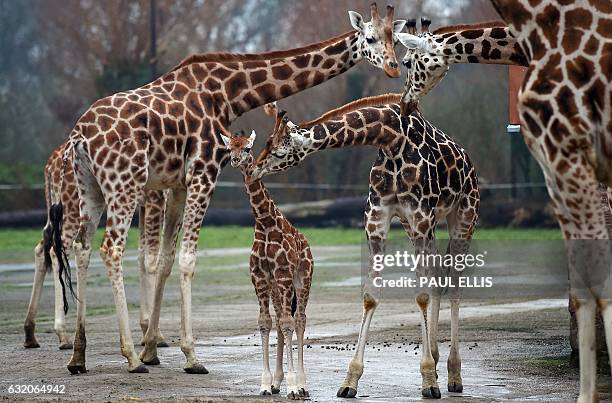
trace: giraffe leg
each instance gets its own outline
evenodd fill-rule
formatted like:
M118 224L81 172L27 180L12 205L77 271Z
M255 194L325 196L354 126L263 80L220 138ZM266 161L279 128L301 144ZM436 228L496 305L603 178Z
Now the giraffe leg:
M105 206L101 192L95 181L82 166L75 165L75 173L79 179L78 183L79 189L81 223L73 247L75 254L77 270L77 308L76 327L74 341L73 353L67 367L72 374L83 373L87 372L85 364L86 340L85 328L87 273L91 252L91 244L101 216Z
M35 336L35 321L46 274L46 268L44 262L44 248L42 240L35 246L35 272L32 290L29 304L24 326L25 337L24 346L26 348L39 348L40 346Z
M576 301L577 305L576 315L578 324L580 373L580 393L577 401L580 403L594 402L599 400L596 388L596 351L595 328L595 321L596 307L595 300L590 299Z
M157 265L158 265L156 277L153 305L149 321L149 325L144 338L145 346L140 355L141 361L147 365L159 365L160 361L157 355L157 345L159 338L159 324L161 309L161 305L166 281L171 272L175 257L176 245L179 232L181 227L183 214L185 203L185 191L181 189L172 189L168 194L164 219L162 242Z
M437 381L436 362L432 353L431 341L437 344L437 329L433 330L428 312L433 299L435 305L432 309L437 316L439 309L439 290L435 288L431 289L425 288L417 293L416 298L416 302L421 314L422 346L420 367L420 371L422 376L422 385L421 392L423 397L430 398L442 398ZM415 247L415 253L427 255L435 253L435 233L436 223L434 215L425 216L419 212L406 217L407 219L412 220L410 227L417 231L422 228L426 228L425 233L415 232L413 240ZM424 277L438 277L437 271L441 268L435 267L421 267L416 268L417 278Z
M597 302L601 310L604 324L605 335L608 353L608 357L612 357L612 308L610 307L612 304L612 299L606 299L601 299ZM612 369L612 360L610 360L610 365ZM607 280L610 281L610 279Z
M480 196L475 175L470 182L472 186L471 189L466 191L459 203L457 209L447 216L447 220L450 240L448 247L448 253L454 256L461 255L466 255L469 253L470 243L478 217L478 212L480 200ZM452 288L449 292L449 296L451 307L451 345L447 362L448 378L447 386L449 392L461 393L463 389L461 373L461 360L459 352L459 308L461 296L461 289L457 288ZM460 272L450 267L450 274L454 279L456 284L458 284L458 276Z
M305 311L308 302L312 275L312 257L309 250L310 260L302 261L298 275L301 277L301 281L294 283L297 300L297 308L295 314L295 322L298 347L298 358L297 381L298 392L300 398L308 398L309 394L306 382L306 376L304 368L304 336L307 320Z
M280 393L280 388L281 384L284 379L283 358L284 353L285 339L280 324L280 319L282 315L281 302L281 296L277 288L273 287L271 291L273 303L275 310L276 317L277 343L275 362L275 371L271 391L272 389L272 394L276 394Z
M139 256L138 261L139 267L141 291L140 296L140 324L143 336L140 344L144 346L144 337L148 329L150 318L154 303L155 285L157 274L157 263L160 246L161 231L165 201L162 191L145 191L145 197L144 204L140 206L139 223ZM159 330L157 341L157 347L170 347Z
M120 338L121 353L128 361L128 371L134 373L148 372L147 368L141 363L135 351L129 324L129 317L123 279L122 259L125 248L128 232L137 202L137 198L142 189L132 188L125 191L121 196L121 200L112 197L108 202L108 218L107 227L100 252L102 259L105 264L112 287L118 319Z
M272 326L272 319L270 315L270 309L269 305L270 299L269 275L259 267L257 258L251 254L251 278L257 295L260 311L258 321L262 342L262 371L260 387L260 395L272 395L272 384L273 380L269 362L269 349L270 345L269 340L270 333Z
M297 374L294 366L292 340L295 327L295 321L291 314L291 304L294 290L292 282L287 282L286 279L282 279L280 274L292 273L291 269L287 267L280 267L278 266L274 268L274 275L281 299L281 316L278 321L285 342L285 346L287 363L287 398L294 400L300 398L298 389L297 378Z
M59 350L73 349L73 345L66 331L66 320L63 305L63 300L59 275L59 269L56 257L52 253L51 257L52 261L52 269L54 277L54 296L55 300L54 307L55 314L54 323L54 330L59 340Z
M354 398L357 394L358 383L363 373L364 363L364 355L370 324L375 311L379 303L380 289L373 285L374 279L377 274L372 268L373 256L384 252L384 242L390 226L391 218L391 214L388 207L378 205L372 202L373 197L369 197L366 208L365 221L366 233L368 240L370 263L368 277L365 281L363 292L363 314L356 351L354 356L349 365L346 377L337 392L337 397Z
M208 370L198 361L194 346L194 340L192 332L192 308L191 287L195 269L198 241L201 225L213 191L216 179L211 180L204 176L194 176L188 189L183 222L183 237L179 256L181 316L181 348L187 360L183 370L188 373L207 374Z

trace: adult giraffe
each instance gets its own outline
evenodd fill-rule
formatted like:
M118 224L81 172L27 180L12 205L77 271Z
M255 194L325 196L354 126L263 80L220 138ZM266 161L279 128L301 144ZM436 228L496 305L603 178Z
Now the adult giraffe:
M179 256L181 315L181 348L186 357L185 371L191 373L207 373L206 368L198 362L194 348L191 319L191 282L194 273L199 230L220 170L227 161L227 149L217 134L237 117L249 110L314 86L344 72L364 58L391 77L399 77L400 73L394 50L394 32L400 32L406 22L393 20L393 7L388 6L384 20L378 13L376 5L371 5L371 22L365 22L359 13L349 12L351 22L355 30L321 42L292 50L255 54L210 53L191 56L161 78L138 89L119 93L97 101L81 116L71 134L66 159L72 151L81 204L81 223L75 247L89 258L91 240L103 210L107 207L106 231L100 252L112 284L119 326L122 355L127 358L129 372L149 372L143 364L159 364L156 348L160 308L164 286L173 264L178 233L182 223L183 235ZM130 333L121 262L128 231L138 195L145 189L169 189L153 309L141 359L136 355ZM75 350L68 366L71 372L85 371L85 348ZM84 312L76 317L79 325L75 338L80 336L84 318ZM79 269L78 284L85 284L85 274ZM61 205L57 204L50 209L61 213ZM66 274L68 268L60 266L60 272Z
M67 143L63 143L51 153L44 170L45 201L48 209L52 200L62 200L64 210L60 221L54 223L49 216L43 234L43 239L35 246L35 272L30 301L24 325L25 339L24 348L36 348L40 347L35 335L36 317L46 274L52 271L54 276L55 310L54 329L59 339L59 350L72 349L73 345L66 332L65 311L68 305L63 304L58 262L51 251L53 246L52 225L61 225L63 248L68 256L72 250L72 245L79 227L79 204L75 176L69 169L63 177L63 187L59 182L62 174L63 158ZM140 325L144 336L148 327L149 316L152 308L157 254L159 250L165 200L163 191L145 191L140 204L139 217L139 248L138 263L140 279ZM157 346L168 346L162 336ZM85 294L78 297L81 302L85 302ZM72 159L67 161L70 166Z
M599 0L560 1L492 0L493 4L506 23L528 61L529 68L519 96L519 112L521 117L525 142L543 170L554 209L566 242L572 288L570 297L576 307L580 356L580 387L579 402L597 401L596 381L595 314L598 307L602 313L609 355L612 354L612 311L610 307L609 280L612 255L603 211L600 207L599 181L610 187L612 177L612 2ZM421 38L416 48L422 57L428 56L437 45L427 38ZM440 80L425 72L423 77L429 76L434 86Z

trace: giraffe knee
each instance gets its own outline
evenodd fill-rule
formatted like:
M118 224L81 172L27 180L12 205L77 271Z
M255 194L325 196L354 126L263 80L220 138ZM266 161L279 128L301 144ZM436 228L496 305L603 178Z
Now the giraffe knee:
M270 315L269 314L267 315L260 315L258 321L258 325L261 331L269 331L272 327L272 319Z
M148 253L146 255L145 253L144 264L146 273L151 274L156 274L157 272L157 255Z
M193 276L195 269L196 256L195 253L187 252L189 253L182 253L179 257L179 268L182 275Z
M123 252L121 247L113 246L109 247L105 243L100 249L100 255L102 259L108 268L115 266L116 264L120 264Z
M283 333L283 334L287 332L288 331L292 332L295 328L295 319L290 316L284 316L279 319L278 324L278 325Z

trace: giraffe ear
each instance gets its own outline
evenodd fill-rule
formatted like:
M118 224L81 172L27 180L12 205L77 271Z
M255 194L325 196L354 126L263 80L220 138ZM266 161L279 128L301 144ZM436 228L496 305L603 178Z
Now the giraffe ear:
M247 149L248 147L249 149L253 147L255 139L256 139L256 133L253 129L249 137L247 145Z
M352 27L358 31L362 33L365 28L365 26L363 18L360 14L354 11L348 11L349 16Z
M398 39L406 48L411 49L415 49L425 51L429 51L431 50L428 42L424 38L414 35L407 33L397 33L396 35Z
M396 33L396 34L401 32L406 24L406 20L395 20L393 26L393 32Z
M224 143L224 144L228 148L231 141L231 139L227 136L224 134L220 132L219 134Z

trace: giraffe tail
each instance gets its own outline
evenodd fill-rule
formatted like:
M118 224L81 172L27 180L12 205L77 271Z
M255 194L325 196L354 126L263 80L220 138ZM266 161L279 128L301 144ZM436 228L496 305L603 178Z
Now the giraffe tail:
M49 241L44 245L45 249L45 261L48 254L50 259L50 248L53 248L58 263L59 281L62 289L63 305L64 313L68 313L68 302L66 288L67 286L74 301L76 297L72 285L70 264L63 243L62 236L63 214L63 205L61 201L65 171L67 167L70 154L73 148L73 144L70 140L64 152L60 177L59 196L55 203L50 204L48 216L48 227L50 223L50 228L45 227L45 236Z
M53 234L51 220L48 214L46 225L43 229L43 248L44 262L45 268L47 272L52 272L52 262L51 253ZM51 198L51 175L45 167L45 173L44 177L45 183L45 193L46 205L49 209L52 203Z
M294 287L293 291L293 295L291 303L291 315L294 316L297 309L297 297L295 287Z

